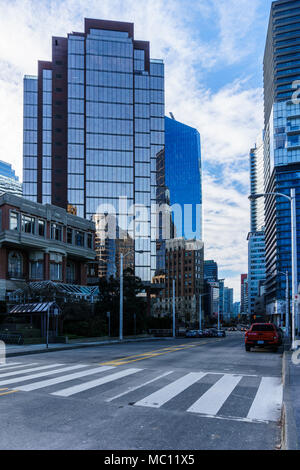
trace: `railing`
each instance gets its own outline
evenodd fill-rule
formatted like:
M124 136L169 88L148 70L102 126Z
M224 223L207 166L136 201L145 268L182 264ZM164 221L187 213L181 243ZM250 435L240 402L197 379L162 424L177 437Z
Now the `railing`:
M22 334L0 333L0 340L7 344L15 344L22 345L24 342L24 338Z

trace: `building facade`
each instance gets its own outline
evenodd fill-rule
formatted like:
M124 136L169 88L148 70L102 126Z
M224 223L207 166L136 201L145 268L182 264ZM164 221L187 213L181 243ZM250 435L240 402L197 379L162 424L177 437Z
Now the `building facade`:
M173 220L176 230L176 237L183 237L187 239L195 238L202 241L202 179L201 150L200 133L195 129L177 121L173 118L165 117L165 183L170 195L170 202L171 206L178 206L178 212L176 209L173 214Z
M24 198L41 203L51 203L66 209L68 205L76 208L78 216L90 219L96 214L110 214L116 217L118 226L127 232L134 243L135 254L134 259L135 273L144 281L150 281L156 272L156 217L151 217L151 205L156 203L156 157L164 148L164 63L160 60L150 60L150 42L134 40L134 25L130 23L85 19L84 33L69 33L67 37L52 37L52 62L38 61L38 77L25 76L24 84Z
M175 282L175 309L178 326L188 327L195 324L199 319L199 298L203 291L203 269L204 245L202 241L190 240L186 240L182 238L166 240L166 275L162 277L165 281L165 288L160 297L156 301L156 311L160 310L164 315L168 314L172 315L173 309L173 279Z
M204 279L208 281L218 282L218 267L217 263L213 260L205 260L204 263Z
M51 281L76 285L87 285L87 264L95 260L94 240L95 228L93 222L69 214L64 209L47 204L43 205L7 193L0 196L0 296L2 300L11 292L25 287L26 282Z
M241 297L240 314L243 315L248 315L248 275L246 274L241 274Z
M300 1L279 0L272 3L264 59L264 85L265 131L264 145L265 187L266 192L281 192L290 196L290 188L296 188L296 205L300 208L299 176L300 148L299 102L293 99L293 94L299 86L294 82L300 79L300 21ZM291 285L291 228L290 205L286 199L278 197L270 196L265 199L266 251L266 267L267 271L266 294L266 308L269 315L278 315L284 306L285 298L285 280L281 273L288 271ZM298 279L300 274L300 258L298 254L297 267ZM300 249L300 232L297 236L297 243L298 253ZM300 221L300 217L297 213L297 225ZM295 98L299 98L299 91Z
M7 192L12 193L18 196L22 196L22 185L19 181L19 179L16 175L11 165L3 161L0 161L0 194Z

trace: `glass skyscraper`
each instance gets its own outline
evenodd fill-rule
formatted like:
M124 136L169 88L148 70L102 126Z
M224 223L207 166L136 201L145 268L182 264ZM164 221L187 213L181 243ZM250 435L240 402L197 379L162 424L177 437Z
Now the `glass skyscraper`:
M150 42L134 40L134 25L130 23L85 19L84 33L72 33L65 37L52 37L52 62L38 62L38 77L25 76L24 82L24 197L42 203L50 203L66 208L70 206L76 209L77 215L90 219L97 213L115 215L117 226L126 231L135 245L135 273L145 281L151 281L156 269L156 218L151 212L151 205L156 203L156 157L164 148L164 63L160 60L150 60ZM120 204L120 197L127 198Z
M248 237L248 313L253 316L255 300L259 295L259 289L260 283L266 279L265 246L265 228L264 205L264 198L260 198L250 202L251 207L250 230ZM250 150L250 186L252 195L264 192L264 152L263 135L259 135L255 147Z
M298 86L292 82L300 79L300 1L280 0L272 3L264 60L264 101L265 119L264 156L265 192L281 192L290 196L290 188L296 188L297 222L298 228L300 221L300 121L300 106L292 101L292 95ZM291 284L291 228L290 205L286 198L269 196L265 198L265 224L267 281L266 288L267 313L271 315L279 315L284 308L285 294L285 278L281 273L288 270ZM300 279L300 231L297 235L298 261L298 279Z
M173 218L175 224L176 236L188 239L196 238L202 241L202 181L201 158L201 145L199 132L195 129L173 119L166 117L165 120L165 184L169 191L170 201L171 206L176 205L180 205L182 212L182 223L176 221L176 217Z
M19 181L19 179L16 175L14 169L13 171L12 165L6 162L2 161L0 161L0 194L3 193L7 192L12 193L19 196L22 196L22 185Z

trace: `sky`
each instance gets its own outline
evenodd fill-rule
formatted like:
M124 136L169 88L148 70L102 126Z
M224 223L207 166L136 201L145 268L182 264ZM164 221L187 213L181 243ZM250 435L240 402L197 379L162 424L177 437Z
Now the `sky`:
M83 31L85 17L121 21L135 22L135 39L151 41L151 58L165 60L166 115L172 111L177 120L198 129L201 137L203 176L203 200L205 259L214 259L219 264L219 278L226 278L225 285L234 288L234 301L240 300L240 274L248 271L247 236L250 224L249 195L249 153L263 127L263 113L262 64L271 0L88 0L0 0L0 159L12 164L18 175L22 178L22 139L23 75L37 75L37 60L51 60L51 36L64 36L73 31Z

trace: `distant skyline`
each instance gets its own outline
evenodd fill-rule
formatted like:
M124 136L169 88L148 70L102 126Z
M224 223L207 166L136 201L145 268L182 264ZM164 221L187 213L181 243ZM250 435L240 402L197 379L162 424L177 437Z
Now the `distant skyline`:
M249 194L249 152L263 126L262 75L262 64L271 0L172 0L101 0L90 0L87 5L83 0L0 0L0 22L3 39L0 44L0 97L2 105L0 115L0 159L12 164L18 176L22 175L22 147L23 75L37 73L37 60L50 60L52 35L66 36L68 31L82 31L84 17L134 22L136 38L151 41L151 58L164 58L166 69L166 116L171 110L179 121L196 128L201 134L202 155L205 258L218 261L220 278L226 278L226 285L234 288L234 300L240 300L240 274L247 271L247 234L250 228Z

